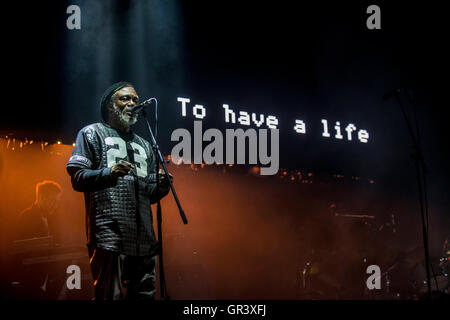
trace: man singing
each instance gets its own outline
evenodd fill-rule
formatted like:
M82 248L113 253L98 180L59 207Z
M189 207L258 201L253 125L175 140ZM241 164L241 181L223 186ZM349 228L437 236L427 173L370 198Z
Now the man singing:
M153 219L150 205L169 193L169 183L167 178L162 172L158 172L159 190L156 190L156 161L149 142L133 132L130 127L137 122L137 116L131 113L132 108L138 104L138 96L132 84L125 82L114 83L104 92L100 106L103 123L95 123L82 128L78 134L72 155L67 165L67 170L70 175L74 190L84 192L85 199L87 236L91 270L93 275L96 300L145 299L154 299L155 293L156 257L159 248L153 228Z

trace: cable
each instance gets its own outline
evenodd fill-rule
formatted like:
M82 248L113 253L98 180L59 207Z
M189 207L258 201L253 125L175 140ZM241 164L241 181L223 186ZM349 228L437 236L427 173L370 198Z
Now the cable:
M158 102L156 98L154 98L155 104L155 126L154 124L155 130L155 138L157 138L158 131L157 127L158 121Z
M429 221L428 206L427 183L426 179L427 171L423 162L422 171L423 197L425 220L425 235L427 240L428 248L430 243L429 228ZM407 91L409 101L413 108L413 113L415 124L417 143L420 150L422 150L421 145L421 141L420 130L418 122L417 111L417 105L413 96L412 89ZM428 261L432 272L436 287L436 290L439 291L438 283L437 281L437 277L432 264L431 261ZM421 156L423 160L423 153Z

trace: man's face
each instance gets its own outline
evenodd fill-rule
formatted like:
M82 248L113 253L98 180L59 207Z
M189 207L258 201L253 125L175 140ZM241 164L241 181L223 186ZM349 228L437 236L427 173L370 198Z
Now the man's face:
M43 196L39 196L38 201L39 206L43 209L44 209L44 216L48 216L47 217L51 215L55 212L58 207L60 200L60 194L53 194L45 197Z
M138 104L139 98L134 88L127 86L117 91L113 97L113 105L111 109L110 116L110 124L118 124L122 127L128 128L137 122L137 114L133 115L131 112L132 108Z

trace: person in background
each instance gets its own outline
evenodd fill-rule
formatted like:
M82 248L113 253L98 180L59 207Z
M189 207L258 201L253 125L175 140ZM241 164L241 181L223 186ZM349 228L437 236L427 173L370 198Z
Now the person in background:
M61 186L57 182L50 180L45 180L36 184L35 189L36 194L35 200L31 206L20 213L17 223L17 230L15 236L16 240L29 240L34 238L51 237L53 246L59 246L61 239L57 210L59 206L62 190ZM33 265L24 265L18 260L14 272L14 279L18 280L19 288L18 298L21 299L33 300L52 299L54 294L53 287L50 289L50 283L56 278L52 265L44 263Z
M16 236L17 239L28 239L38 237L43 237L52 236L59 239L59 234L56 222L57 217L56 217L55 213L59 205L62 192L62 188L57 182L49 180L45 180L36 184L36 197L34 203L20 214L18 221L18 232Z

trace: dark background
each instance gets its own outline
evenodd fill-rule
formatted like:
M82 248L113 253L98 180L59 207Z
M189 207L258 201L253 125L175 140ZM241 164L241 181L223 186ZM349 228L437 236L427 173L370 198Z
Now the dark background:
M394 99L384 103L381 98L385 92L398 88L407 88L414 96L422 145L429 169L431 194L448 205L445 192L448 186L446 99L447 50L444 41L447 30L444 11L439 2L348 2L344 4L325 1L293 5L289 2L273 3L208 2L150 1L61 1L57 3L30 3L24 8L20 3L8 6L4 37L5 49L4 67L8 70L3 89L6 95L0 124L1 132L72 143L78 130L88 124L99 120L98 104L103 90L113 82L124 80L133 82L142 98L156 96L159 100L159 141L165 155L171 151L170 134L175 128L191 126L193 117L182 118L180 104L175 99L180 96L191 98L191 107L195 102L204 105L208 113L203 127L234 127L224 123L222 104L227 102L234 111L242 110L275 115L280 120L280 166L334 173L338 172L377 180L383 190L408 194L416 192L414 169L410 156L412 143L399 108ZM350 122L370 133L369 143L322 138L320 121L327 118L331 134L335 121L340 121L342 129ZM68 15L65 11L69 4L77 4L81 7L82 30L68 30L65 25ZM372 3L381 7L382 30L367 30L366 25L366 9ZM294 119L303 119L307 125L307 135L296 134L293 129ZM407 109L412 122L412 105L407 104ZM138 125L137 131L145 136L143 127Z
M382 16L382 30L367 30L366 25L368 2L336 3L322 1L295 5L285 2L274 4L223 2L194 2L122 1L68 2L62 1L57 4L43 3L27 4L26 10L19 4L9 6L6 12L14 13L6 22L4 67L8 70L6 79L7 97L0 125L2 132L73 142L76 132L86 124L99 120L98 102L105 87L114 81L125 80L134 81L141 97L156 96L160 100L159 121L162 148L168 153L173 144L168 141L174 128L187 126L190 118L182 119L177 96L185 96L209 109L204 125L224 128L222 103L229 103L232 109L275 115L280 120L282 166L309 167L325 170L354 170L357 175L379 176L403 166L409 161L410 141L404 120L394 100L385 103L380 99L385 92L398 88L410 88L415 99L425 154L431 168L444 174L445 162L446 120L444 116L446 60L444 12L438 3L378 2ZM335 121L340 121L342 129L350 122L370 133L369 144L321 138L321 118L329 120L330 132ZM65 10L70 3L81 6L82 30L68 30L65 26L67 15ZM308 135L298 135L293 130L294 119L302 119L307 123Z
M371 190L385 208L404 201L418 210L407 213L416 220L419 214L414 163L411 158L412 143L399 107L394 100L382 102L382 94L397 88L407 88L414 98L423 152L428 168L428 186L431 218L440 228L431 240L434 252L438 253L448 229L448 133L446 116L448 61L446 13L441 2L376 1L341 2L317 1L310 3L274 2L270 3L223 1L206 2L160 1L58 1L9 4L3 11L3 50L4 84L1 89L4 105L0 119L0 133L50 141L62 140L66 144L72 144L78 130L90 123L99 121L99 101L104 89L114 82L126 80L134 83L141 98L156 96L159 102L159 143L164 154L169 154L174 143L169 141L173 129L192 126L193 115L183 118L177 97L187 97L207 108L207 117L203 122L204 127L238 128L224 123L222 104L227 103L232 109L274 115L280 120L280 166L291 170L298 169L330 176L335 173L375 180ZM321 118L327 118L331 135L335 121L340 121L342 130L350 122L370 133L369 143L322 138L320 122ZM381 7L381 30L368 30L366 7L375 3ZM72 3L81 7L81 30L68 30L66 9ZM303 119L307 125L307 135L296 134L293 129L294 119ZM412 121L413 106L402 96ZM146 137L141 122L135 130ZM377 202L374 195L367 207Z

